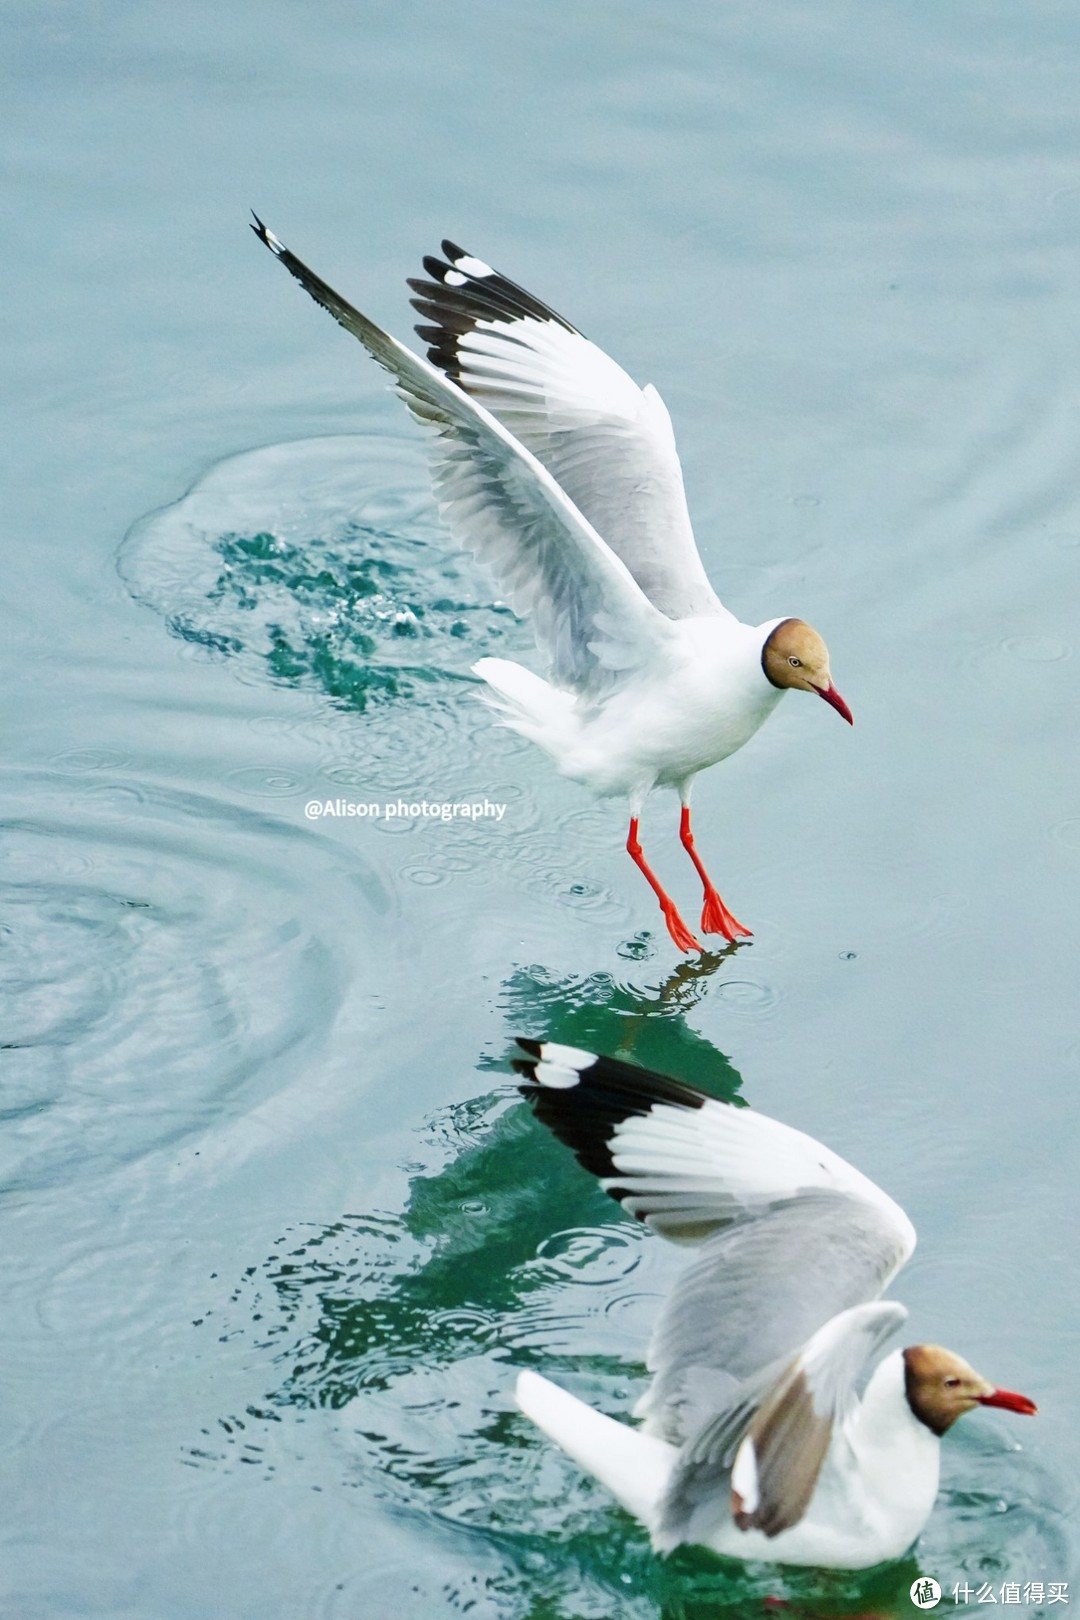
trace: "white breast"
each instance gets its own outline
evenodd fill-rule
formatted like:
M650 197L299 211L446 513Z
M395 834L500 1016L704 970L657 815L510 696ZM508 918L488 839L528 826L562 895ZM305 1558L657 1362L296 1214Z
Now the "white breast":
M676 652L667 670L650 670L648 681L629 681L581 723L572 752L558 763L562 771L601 793L622 793L659 784L677 786L742 747L770 714L784 694L767 680L761 665L762 630L750 626L719 626L713 615L679 622Z
M913 1416L904 1392L902 1352L894 1352L877 1367L862 1401L843 1430L835 1435L807 1512L799 1523L772 1539L755 1530L740 1532L728 1518L709 1543L714 1552L743 1559L840 1568L866 1568L900 1557L910 1548L930 1516L939 1485L940 1440Z

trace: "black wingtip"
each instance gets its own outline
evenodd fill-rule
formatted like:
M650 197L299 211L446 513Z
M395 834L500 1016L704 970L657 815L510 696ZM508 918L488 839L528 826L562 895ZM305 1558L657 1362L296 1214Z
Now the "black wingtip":
M517 1037L516 1044L527 1056L513 1056L509 1063L515 1073L532 1082L536 1081L535 1069L542 1056L542 1043L531 1038Z
M518 1045L530 1056L513 1060L513 1068L529 1082L518 1088L540 1122L573 1151L585 1170L606 1181L617 1174L611 1147L619 1126L630 1117L648 1117L656 1107L666 1105L693 1112L712 1100L708 1094L692 1086L622 1060L548 1042L519 1040ZM625 1189L613 1185L608 1191L618 1201ZM536 1072L549 1063L554 1072L547 1075Z
M252 210L252 221L250 227L260 240L276 257L281 258L286 255L287 251L282 243L273 234L258 215Z

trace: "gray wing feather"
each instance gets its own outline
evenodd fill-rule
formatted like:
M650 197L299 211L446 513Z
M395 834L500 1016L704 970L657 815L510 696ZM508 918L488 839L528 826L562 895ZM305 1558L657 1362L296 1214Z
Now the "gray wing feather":
M774 1363L730 1389L724 1403L699 1425L684 1446L661 1501L653 1538L657 1550L669 1551L683 1542L707 1543L711 1533L729 1518L730 1479L738 1449L771 1385L783 1372L783 1363Z
M862 1201L844 1192L808 1188L762 1212L745 1217L708 1239L694 1262L680 1275L664 1306L650 1345L647 1363L655 1378L636 1410L649 1430L678 1445L725 1401L726 1391L792 1354L838 1312L877 1298L909 1256L913 1242L887 1206Z
M656 1545L664 1551L684 1541L705 1541L730 1516L741 1530L755 1529L772 1538L800 1521L812 1497L835 1430L855 1404L855 1383L868 1359L908 1315L904 1307L892 1301L854 1307L829 1320L791 1361L760 1370L733 1391L722 1409L704 1422L683 1448L660 1506Z
M701 562L691 528L679 462L664 403L654 389L637 390L636 409L620 416L600 397L572 428L551 426L552 411L527 408L519 392L501 389L467 369L462 372L462 385L532 451L624 562L649 599L666 615L675 618L701 613L724 614Z
M595 695L617 683L621 672L664 656L668 643L668 622L644 595L630 573L537 458L486 410L431 364L410 351L345 301L256 220L256 233L312 297L349 331L394 378L396 389L415 418L434 427L438 435L433 476L439 506L454 535L492 567L516 611L532 616L539 642L550 658L553 679L561 686Z

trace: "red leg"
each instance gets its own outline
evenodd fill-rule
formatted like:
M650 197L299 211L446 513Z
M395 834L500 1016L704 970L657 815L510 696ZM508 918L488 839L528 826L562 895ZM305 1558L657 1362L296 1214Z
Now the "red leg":
M681 814L680 833L681 842L687 851L704 886L704 903L701 926L703 931L710 933L721 933L732 943L740 936L751 937L751 931L735 919L726 907L708 875L697 853L692 832L689 805L683 805Z
M631 817L626 849L652 888L659 901L670 936L677 947L684 951L701 951L702 947L689 931L679 915L674 903L666 893L645 860L642 848L638 838L639 822L637 817Z

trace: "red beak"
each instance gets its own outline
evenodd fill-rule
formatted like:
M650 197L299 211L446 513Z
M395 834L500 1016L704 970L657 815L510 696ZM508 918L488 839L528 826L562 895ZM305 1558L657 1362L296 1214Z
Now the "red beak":
M819 695L837 711L849 724L854 725L853 717L847 704L834 685L830 683L828 688L815 687Z
M979 1403L987 1406L1001 1408L1025 1415L1035 1415L1038 1411L1036 1404L1024 1395L1004 1389L996 1388L988 1395L979 1397Z

